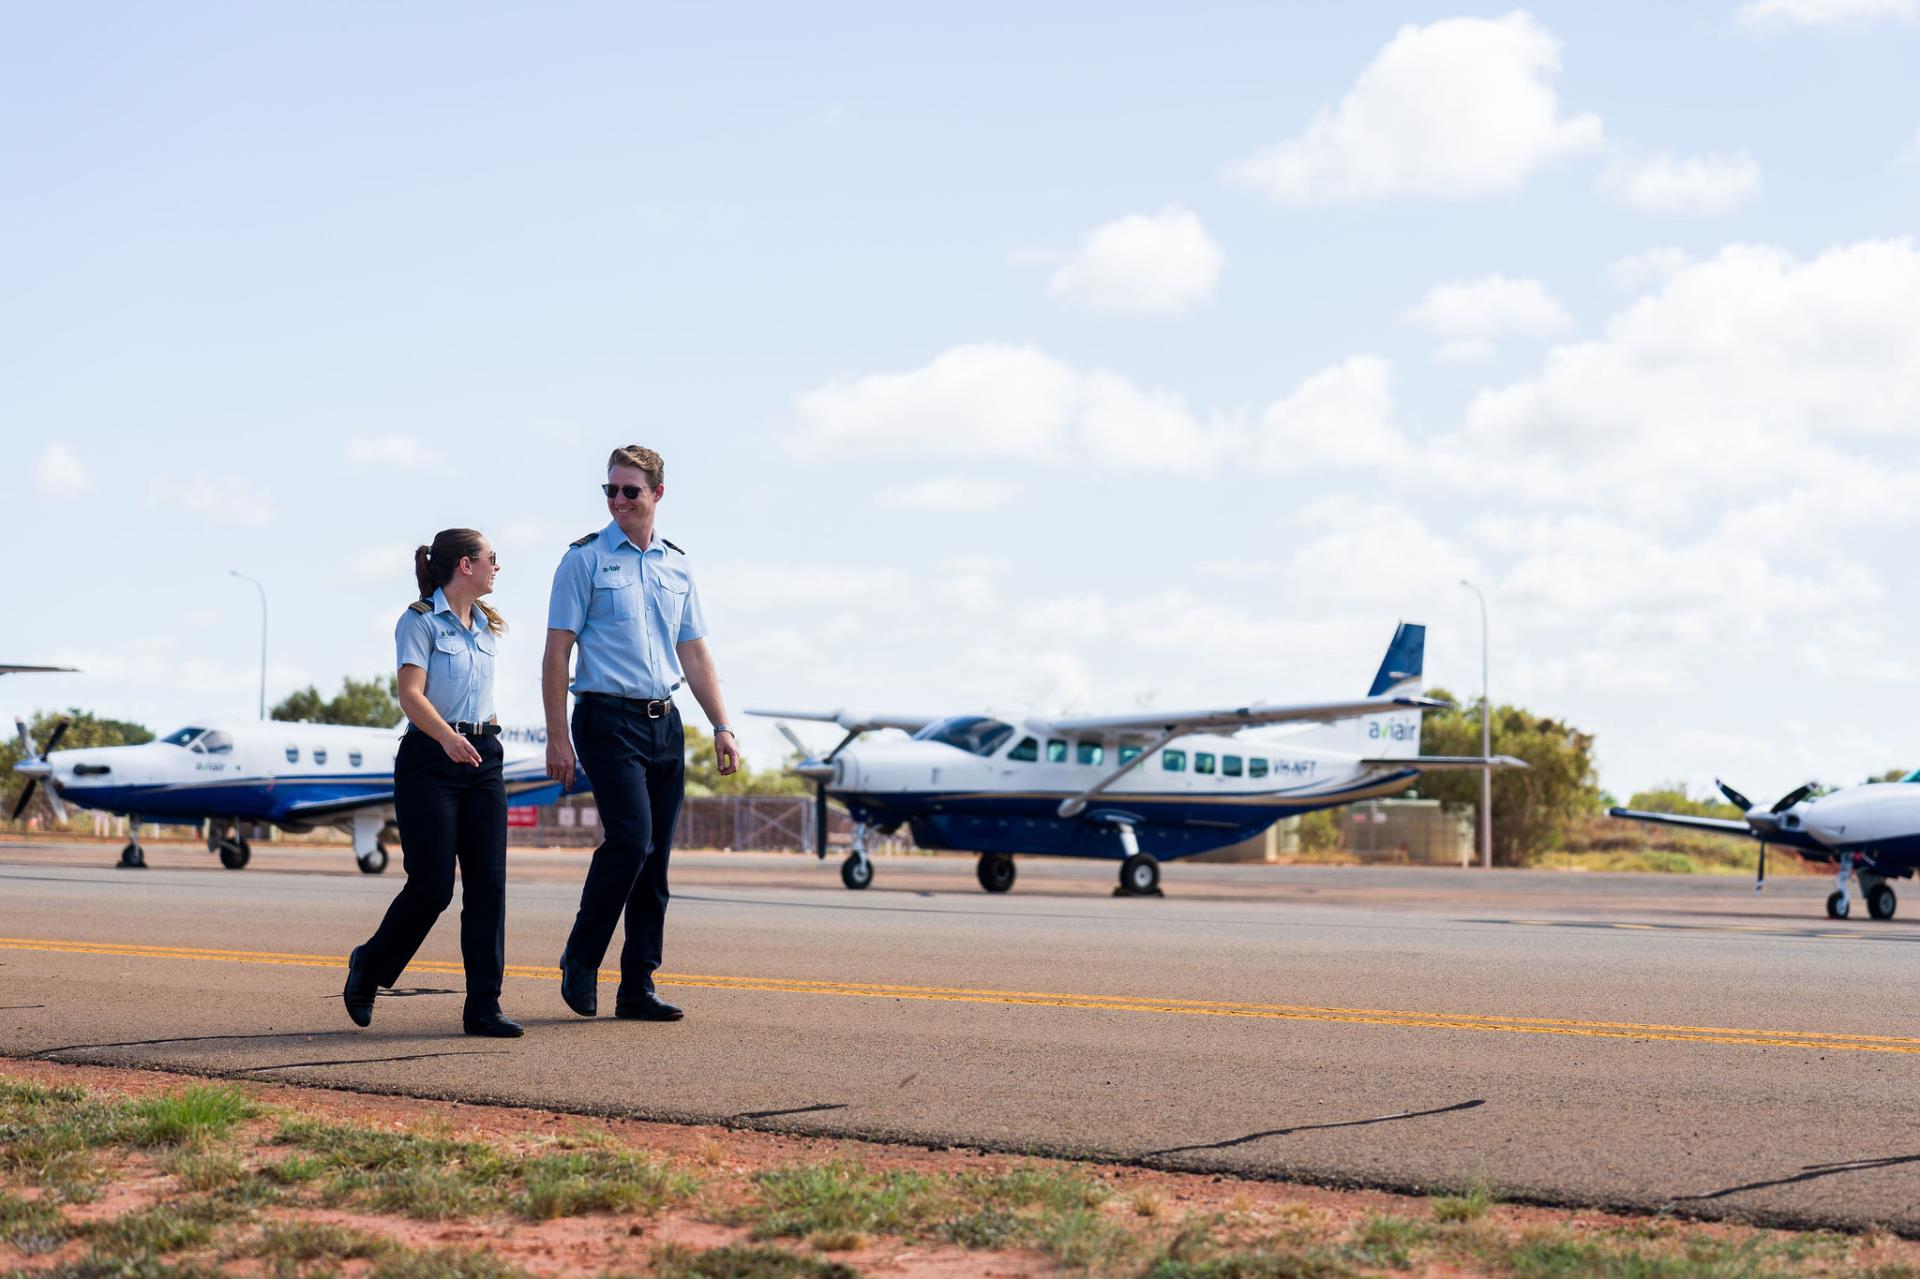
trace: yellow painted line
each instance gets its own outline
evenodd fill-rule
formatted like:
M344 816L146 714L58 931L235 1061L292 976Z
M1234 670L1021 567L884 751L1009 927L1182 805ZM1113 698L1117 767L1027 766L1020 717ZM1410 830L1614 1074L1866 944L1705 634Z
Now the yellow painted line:
M754 992L1155 1014L1378 1025L1410 1028L1764 1046L1920 1055L1920 1038L1866 1034L1526 1017L1501 1015L1251 1003L1175 998L904 985L807 979L659 973L655 980L663 985ZM0 950L342 969L347 964L343 956L249 950L0 937ZM459 962L416 959L408 971L459 976L464 970ZM557 967L507 965L507 976L557 981Z

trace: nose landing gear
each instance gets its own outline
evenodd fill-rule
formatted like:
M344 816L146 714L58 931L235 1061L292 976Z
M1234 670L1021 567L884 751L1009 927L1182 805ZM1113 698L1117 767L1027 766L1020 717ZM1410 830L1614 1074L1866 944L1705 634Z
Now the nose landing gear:
M250 843L241 833L238 819L231 821L210 821L208 825L207 844L209 851L217 854L223 866L231 870L242 870L250 861L251 852Z
M857 821L854 826L852 851L842 863L841 876L844 886L850 890L863 890L870 886L873 878L873 866L866 849L867 826Z

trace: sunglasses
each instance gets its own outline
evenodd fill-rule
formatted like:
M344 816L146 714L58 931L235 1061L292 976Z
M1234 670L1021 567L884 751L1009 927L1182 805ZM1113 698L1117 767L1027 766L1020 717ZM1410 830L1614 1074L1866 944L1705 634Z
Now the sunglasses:
M623 495L629 500L635 500L644 492L652 491L650 486L603 484L601 488L606 497L610 499L618 495Z

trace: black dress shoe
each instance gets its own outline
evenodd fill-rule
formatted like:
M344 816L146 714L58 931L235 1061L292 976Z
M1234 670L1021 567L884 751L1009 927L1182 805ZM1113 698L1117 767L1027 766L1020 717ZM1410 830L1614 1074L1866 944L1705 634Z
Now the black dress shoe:
M621 998L616 1000L615 1013L616 1018L655 1021L674 1021L682 1019L685 1015L682 1009L659 998L656 993L649 991L635 999Z
M350 1019L358 1026L365 1027L370 1024L378 983L363 967L361 962L364 945L353 949L349 957L348 974L342 994L343 1002Z
M584 1017L593 1017L597 1015L597 990L598 980L597 969L574 963L563 954L559 964L561 972L561 994L566 1005L577 1014Z
M464 1018L464 1034L501 1038L517 1038L525 1034L522 1025L506 1017L498 1011Z

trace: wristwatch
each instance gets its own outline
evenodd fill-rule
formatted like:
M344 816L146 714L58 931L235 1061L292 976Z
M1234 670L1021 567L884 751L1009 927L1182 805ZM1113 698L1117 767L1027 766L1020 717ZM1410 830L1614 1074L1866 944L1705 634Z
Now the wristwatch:
M723 724L713 726L712 733L716 738L720 733L734 734L730 726Z

